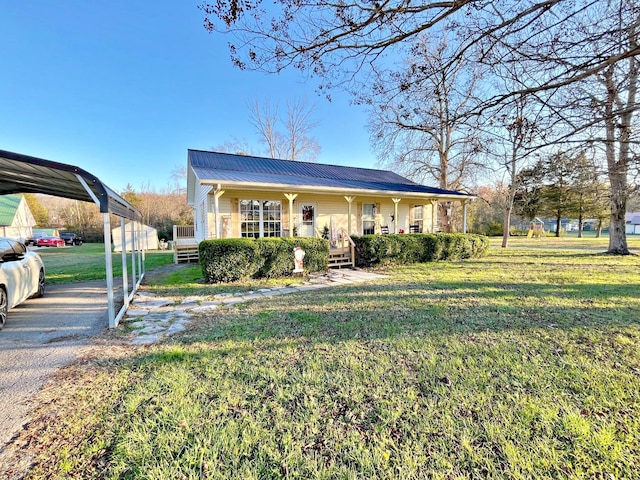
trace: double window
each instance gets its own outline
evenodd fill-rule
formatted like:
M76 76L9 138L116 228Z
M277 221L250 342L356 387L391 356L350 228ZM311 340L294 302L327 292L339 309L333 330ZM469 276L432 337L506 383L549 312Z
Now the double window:
M259 238L260 237L280 237L282 232L281 211L281 201L247 200L240 200L240 225L241 237Z

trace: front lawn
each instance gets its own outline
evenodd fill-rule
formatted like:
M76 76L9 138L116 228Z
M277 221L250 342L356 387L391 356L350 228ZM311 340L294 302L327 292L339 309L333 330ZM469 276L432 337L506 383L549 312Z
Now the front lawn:
M603 255L564 239L516 240L512 249L492 248L487 258L472 261L415 265L387 270L388 278L366 285L358 284L276 297L230 307L199 318L185 334L155 347L124 347L110 356L100 349L84 362L67 369L39 397L41 404L21 439L28 445L23 454L35 456L27 478L220 478L416 479L428 478L638 478L640 458L640 258Z
M40 248L36 250L42 258L45 265L47 283L54 284L106 279L106 269L104 243L85 243L80 246L67 246L63 248ZM167 251L153 251L145 253L145 269L149 270L171 264L173 260L173 252ZM112 269L114 277L121 278L122 274L121 252L113 252L112 257ZM128 257L128 269L131 270L131 255L129 252Z

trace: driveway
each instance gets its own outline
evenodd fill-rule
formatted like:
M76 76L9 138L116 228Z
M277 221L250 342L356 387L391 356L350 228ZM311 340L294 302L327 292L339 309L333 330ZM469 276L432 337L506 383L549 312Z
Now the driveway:
M0 332L0 465L5 445L22 427L27 420L26 416L31 406L31 398L47 381L57 369L73 362L91 342L93 336L105 330L108 326L107 299L105 281L47 286L44 298L32 299L11 310L4 328Z

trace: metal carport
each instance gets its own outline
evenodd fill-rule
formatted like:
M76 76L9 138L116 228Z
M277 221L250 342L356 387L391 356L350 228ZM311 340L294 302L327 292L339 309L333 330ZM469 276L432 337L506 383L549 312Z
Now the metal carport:
M111 236L111 228L110 213L120 217L122 232L122 244L126 244L125 240L125 218L140 225L141 215L139 211L93 175L79 167L7 151L0 150L0 195L15 193L40 193L82 201L97 203L103 216L109 327L115 328L124 314L144 275L144 254L139 241L139 229L134 228L131 232L131 243L134 247L131 252L131 262L132 284L129 292L127 251L122 251L122 277L124 297L124 304L116 314L115 307L115 292L112 267Z

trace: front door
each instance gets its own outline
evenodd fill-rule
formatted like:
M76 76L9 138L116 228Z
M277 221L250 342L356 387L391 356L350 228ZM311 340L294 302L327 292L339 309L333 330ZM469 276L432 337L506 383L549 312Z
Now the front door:
M301 220L299 225L300 231L298 232L298 236L305 237L315 237L316 217L316 203L305 202L300 204L300 218Z

